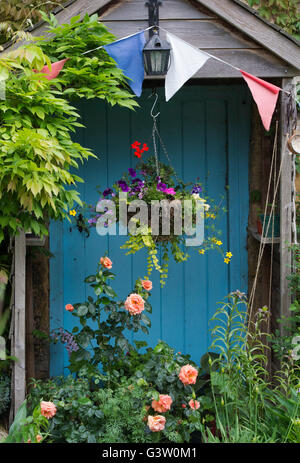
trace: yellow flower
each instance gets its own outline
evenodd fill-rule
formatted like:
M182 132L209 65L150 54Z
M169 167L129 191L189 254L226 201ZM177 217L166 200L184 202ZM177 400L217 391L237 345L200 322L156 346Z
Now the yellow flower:
M199 250L200 255L201 254L204 254L206 252L204 251L206 250L203 249Z
M70 210L69 213L71 216L76 216L77 213L76 210L72 209L74 210Z
M227 264L231 263L230 262L230 259L228 258L224 258L224 262Z
M210 213L210 217L213 219L217 218L216 217L216 215L212 213L211 215Z
M209 218L210 217L210 213L206 212L206 218Z
M216 244L220 246L221 245L223 244L222 241L216 241Z
M227 258L230 258L234 255L230 252L227 252L226 255Z

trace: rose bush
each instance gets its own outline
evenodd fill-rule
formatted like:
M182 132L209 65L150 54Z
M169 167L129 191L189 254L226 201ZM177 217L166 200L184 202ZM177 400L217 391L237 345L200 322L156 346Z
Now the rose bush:
M134 349L124 334L125 329L136 332L140 330L147 334L151 323L149 317L143 311L151 313L152 309L149 303L150 289L144 289L140 278L136 283L134 290L130 293L125 301L116 301L117 296L110 283L116 276L110 270L114 264L108 256L102 256L98 264L96 274L88 276L85 280L94 289L95 299L90 296L86 302L69 304L65 305L65 310L79 321L70 333L62 328L56 329L51 334L52 342L64 342L69 355L69 370L74 373L98 374L100 364L105 372L113 369L126 353ZM96 328L91 328L88 323L90 321L96 323Z

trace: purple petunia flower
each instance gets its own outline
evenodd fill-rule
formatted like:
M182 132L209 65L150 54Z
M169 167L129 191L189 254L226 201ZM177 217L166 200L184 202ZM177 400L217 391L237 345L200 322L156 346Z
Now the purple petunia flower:
M167 185L161 182L160 181L157 185L157 190L160 191L165 192L166 188L167 190Z
M109 188L105 189L103 192L103 196L106 197L112 193L113 191Z
M200 194L198 193L202 192L202 187L200 185L196 184L195 184L192 190L192 194Z
M119 186L123 192L128 192L130 191L130 187L127 185L126 181L120 180L119 179L118 184Z
M132 178L136 177L137 173L136 175L136 170L132 168L129 168L128 170L130 175Z

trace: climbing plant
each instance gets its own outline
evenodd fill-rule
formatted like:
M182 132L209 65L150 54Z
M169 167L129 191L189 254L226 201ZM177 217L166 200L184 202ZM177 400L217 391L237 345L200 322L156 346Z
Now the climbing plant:
M41 11L48 12L66 3L66 0L57 0L53 1L49 0L0 0L0 43L4 43L14 38L16 32L32 26L41 19Z
M54 36L50 43L40 39L37 44L29 44L4 55L0 60L0 80L6 79L5 99L0 101L0 243L6 233L12 237L19 229L30 230L39 235L47 234L45 219L51 218L56 220L64 217L75 201L81 204L78 192L70 187L83 180L69 170L93 155L89 150L72 141L71 134L81 125L78 121L79 116L74 107L69 104L68 97L73 95L91 98L96 97L104 99L112 105L118 104L132 109L137 104L128 89L124 76L109 56L102 49L91 57L81 54L90 46L100 46L115 39L103 25L99 25L96 15L90 17L86 16L81 23L79 17L72 19L70 24L57 27L53 15L50 21ZM62 56L70 58L58 78L50 81L39 72L45 64L49 64ZM69 42L70 36L73 44Z
M287 32L297 37L300 41L300 23L299 0L243 0L246 2L252 7L255 8L262 17L274 23L283 29Z

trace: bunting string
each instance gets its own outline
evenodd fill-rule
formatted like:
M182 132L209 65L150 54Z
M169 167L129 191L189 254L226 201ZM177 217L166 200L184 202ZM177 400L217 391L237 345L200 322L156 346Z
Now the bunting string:
M201 52L205 54L209 57L218 61L234 69L239 72L242 72L241 69L229 63L222 59L203 50L198 48L195 46L190 44L182 39L180 39L180 40L188 45L198 51L200 50ZM134 36L142 32L145 32L153 28L158 28L163 31L176 38L177 36L166 29L158 25L154 26L151 26L136 33L131 34L115 41L110 43L109 45L115 43L125 40ZM105 47L104 45L95 48L82 53L82 55L84 55ZM281 91L289 95L292 93L281 88L280 89Z
M140 32L145 32L155 27L155 28L159 26L151 26L138 32L133 34L131 34L115 41L110 43L109 45L125 40L130 38L136 35L142 33ZM105 45L103 45L98 47L87 51L82 53L82 55L88 54L89 53L100 49L105 47Z
M250 91L257 106L264 128L269 131L280 91L290 96L296 103L296 98L292 93L255 76L224 60L192 45L160 26L153 25L138 32L127 36L105 45L100 46L86 51L81 54L84 55L103 48L115 61L117 66L121 69L128 80L128 84L131 88L134 94L139 97L142 92L143 81L145 76L144 66L143 51L146 41L144 32L154 28L165 32L167 41L170 43L170 65L165 78L165 95L166 101L169 101L187 81L191 78L204 66L208 59L213 59L231 68L240 73L247 84ZM48 80L56 78L62 69L67 59L52 63L51 72L46 65L41 72L45 73Z

